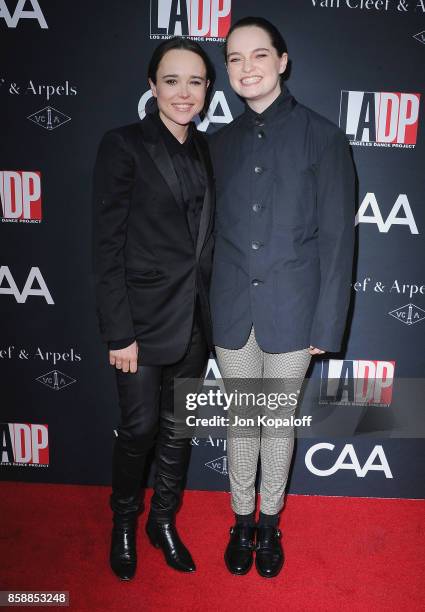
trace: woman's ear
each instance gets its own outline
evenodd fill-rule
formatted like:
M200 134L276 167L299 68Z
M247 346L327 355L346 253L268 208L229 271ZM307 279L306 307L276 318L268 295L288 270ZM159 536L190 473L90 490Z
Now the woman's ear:
M157 91L155 83L149 78L148 81L150 88L154 97L156 98L157 96Z
M283 53L280 59L280 62L279 73L282 74L285 72L288 62L288 55L287 53Z

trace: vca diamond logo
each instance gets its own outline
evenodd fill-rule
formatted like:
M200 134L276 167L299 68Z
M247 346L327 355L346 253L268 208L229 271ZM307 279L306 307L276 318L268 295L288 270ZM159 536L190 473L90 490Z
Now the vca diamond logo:
M407 325L412 325L425 319L425 310L418 307L411 303L410 303L403 306L388 313L399 321Z
M54 370L35 379L52 390L58 391L63 389L68 386L76 382L76 380L57 370Z
M63 125L71 120L71 118L51 106L48 106L27 117L31 121L37 125L49 131L51 131Z
M425 44L425 30L413 35L413 38L417 40L423 44Z
M228 475L227 464L227 456L222 456L222 457L212 460L206 463L205 462L205 466L219 473L224 476Z

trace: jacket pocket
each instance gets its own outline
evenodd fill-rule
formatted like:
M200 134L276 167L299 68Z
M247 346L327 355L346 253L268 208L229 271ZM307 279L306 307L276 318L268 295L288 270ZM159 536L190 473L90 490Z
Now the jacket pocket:
M126 268L126 279L131 282L148 283L153 283L160 280L164 279L166 276L163 271L156 269L152 268L148 269L140 269L136 270Z

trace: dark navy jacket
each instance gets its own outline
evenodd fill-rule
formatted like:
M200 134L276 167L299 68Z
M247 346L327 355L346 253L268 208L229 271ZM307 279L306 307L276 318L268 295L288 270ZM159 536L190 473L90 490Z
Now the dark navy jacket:
M296 101L286 87L280 96L259 116L249 108L231 123L211 136L210 146L215 174L217 199L215 232L216 240L211 289L210 293L214 344L231 349L243 347L253 324L258 343L264 351L276 353L298 350L312 345L327 351L340 351L349 302L353 255L355 203L355 175L349 145L342 131L329 121Z

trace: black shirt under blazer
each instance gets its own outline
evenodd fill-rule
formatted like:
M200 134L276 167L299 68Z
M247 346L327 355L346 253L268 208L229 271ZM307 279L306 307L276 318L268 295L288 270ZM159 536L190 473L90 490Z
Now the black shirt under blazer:
M246 342L253 324L258 345L266 352L277 353L299 350L311 345L327 351L340 351L349 301L353 257L355 200L355 176L349 145L343 132L329 121L296 101L286 87L279 97L260 116L249 109L227 126L212 135L210 145L216 181L216 239L211 290L211 306L214 344L231 349L241 348Z
M206 187L196 243L192 238L179 181L163 138L154 119L148 114L142 121L106 132L100 144L94 171L94 260L98 319L103 340L109 342L120 341L125 338L136 338L139 344L139 365L161 365L174 363L184 356L190 340L196 300L198 295L208 344L212 345L208 294L211 271L213 242L212 229L214 210L214 193L212 168L206 138L191 124L191 134L206 175Z

